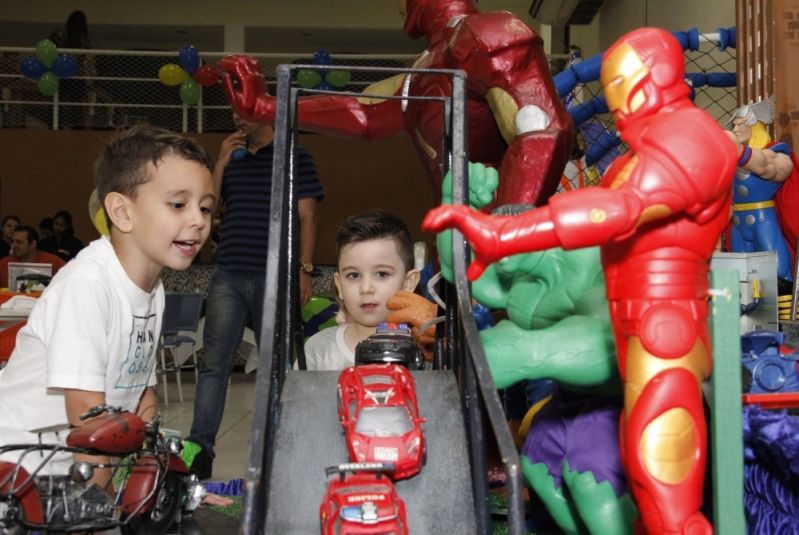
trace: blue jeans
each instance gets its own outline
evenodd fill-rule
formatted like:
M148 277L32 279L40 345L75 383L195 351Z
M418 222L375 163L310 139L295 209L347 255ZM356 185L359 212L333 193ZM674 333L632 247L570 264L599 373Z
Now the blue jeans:
M203 340L205 352L199 360L199 374L195 397L193 420L189 439L212 453L216 437L223 415L229 378L233 368L236 351L241 341L248 318L252 319L256 341L260 339L265 277L263 273L229 270L218 267L209 286L206 304L206 315Z

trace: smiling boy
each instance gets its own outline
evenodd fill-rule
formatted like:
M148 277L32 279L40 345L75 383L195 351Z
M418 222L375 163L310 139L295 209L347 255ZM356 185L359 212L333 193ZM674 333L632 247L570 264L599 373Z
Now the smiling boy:
M149 421L157 411L155 364L155 355L164 306L164 289L159 277L164 267L180 270L189 267L209 233L215 200L211 172L211 160L204 148L186 138L158 128L142 124L123 133L108 144L96 167L97 192L110 223L110 237L95 240L64 268L59 271L36 304L25 327L21 330L7 366L0 374L0 444L23 443L63 443L70 426L82 426L79 416L95 405L110 404L139 414ZM52 457L41 473L66 474L73 457L63 454ZM31 453L23 464L30 471L44 460ZM94 481L104 484L109 470L97 470ZM103 458L74 455L75 460L106 462ZM58 425L65 430L40 433L35 430Z
M413 269L413 254L411 237L405 224L398 218L382 210L371 210L350 217L344 221L337 231L338 268L333 278L340 306L346 311L347 324L325 329L308 339L305 345L307 370L339 370L354 365L354 351L357 344L375 332L378 325L386 321L390 311L386 305L387 300L401 290L413 291L418 283L420 275L418 270Z

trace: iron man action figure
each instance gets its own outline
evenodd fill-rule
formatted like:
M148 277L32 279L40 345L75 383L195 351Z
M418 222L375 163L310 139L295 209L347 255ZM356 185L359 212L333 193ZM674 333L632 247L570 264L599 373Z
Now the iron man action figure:
M500 185L496 203L544 203L555 190L570 154L572 120L559 100L551 77L540 37L519 19L508 12L479 13L473 0L399 0L400 11L405 17L404 31L412 38L427 37L428 47L415 62L414 68L462 69L466 72L469 159L500 169ZM408 132L431 177L436 195L440 194L442 178L443 105L437 101L379 99L385 95L451 96L450 80L446 76L402 74L368 86L361 98L332 95L305 96L299 102L299 124L305 130L347 138L381 139L404 131ZM228 56L218 63L226 73L224 82L227 95L237 114L248 119L273 124L277 101L269 95L257 60L244 56Z
M437 231L457 226L473 245L476 258L469 268L468 277L474 281L489 264L509 255L561 246L566 250L600 244L620 372L624 385L625 405L620 430L622 459L641 514L637 525L651 534L712 534L712 527L700 511L706 459L706 427L700 387L711 371L711 342L707 323L708 267L715 243L730 217L730 195L737 157L735 146L710 116L694 106L688 97L689 89L683 80L684 62L680 44L666 31L645 27L624 35L604 55L600 80L620 134L631 150L615 160L603 178L602 187L584 189L553 196L545 207L514 217L492 217L461 206L443 206L430 211L422 225L426 230Z

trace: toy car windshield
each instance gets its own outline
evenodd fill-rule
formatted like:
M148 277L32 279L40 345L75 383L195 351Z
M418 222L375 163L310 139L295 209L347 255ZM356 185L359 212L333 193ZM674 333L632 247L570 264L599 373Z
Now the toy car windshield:
M401 406L394 406L392 407L366 407L360 412L355 429L356 432L367 436L377 437L402 435L409 432L413 429L413 424L406 410Z

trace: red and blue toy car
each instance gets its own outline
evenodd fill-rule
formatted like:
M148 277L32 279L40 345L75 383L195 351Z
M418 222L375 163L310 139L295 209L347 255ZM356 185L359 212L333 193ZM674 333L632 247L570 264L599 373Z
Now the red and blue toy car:
M345 432L351 462L375 462L390 463L394 464L393 479L397 480L411 477L420 471L425 461L425 441L421 426L425 420L419 416L414 379L405 367L394 364L373 364L350 367L342 371L338 381L339 416Z
M330 481L320 508L320 520L323 535L375 534L408 535L405 504L398 495L392 481L383 475L383 470L392 468L381 463L352 463L326 468L328 476L336 472L339 476Z

